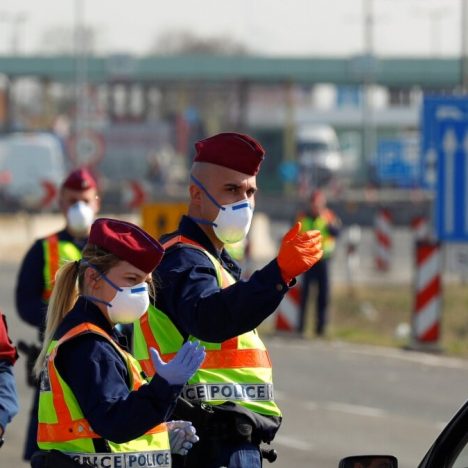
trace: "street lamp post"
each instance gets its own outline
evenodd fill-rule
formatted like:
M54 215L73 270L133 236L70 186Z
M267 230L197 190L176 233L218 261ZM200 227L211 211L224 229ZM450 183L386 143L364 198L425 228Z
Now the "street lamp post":
M461 88L463 93L468 93L468 29L468 0L461 0L461 47L460 74L461 72L460 80Z
M372 86L374 79L374 38L373 33L374 25L374 21L372 0L363 0L364 26L364 39L363 82L362 107L362 160L363 182L368 182L368 172L369 162L375 142L375 129L373 125Z

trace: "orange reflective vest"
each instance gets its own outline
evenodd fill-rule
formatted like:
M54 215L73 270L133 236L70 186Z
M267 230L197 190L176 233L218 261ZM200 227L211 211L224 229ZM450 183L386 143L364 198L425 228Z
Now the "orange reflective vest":
M214 404L219 404L225 401L234 401L254 411L267 415L280 416L281 412L273 400L272 366L268 352L256 331L254 330L220 343L200 342L206 348L206 357L200 368L184 388L183 395L190 400L207 401ZM134 355L148 375L153 375L155 371L149 353L149 348L154 347L166 362L172 358L184 343L184 338L166 314L151 305L148 311L134 326ZM183 236L176 236L163 244L166 250L177 243L185 243L199 249L208 256L215 268L220 288L227 288L236 281L222 266L220 262L201 245ZM188 340L197 340L197 338L190 336Z
M43 276L44 280L44 288L42 298L46 304L49 300L51 295L57 272L62 265L68 261L73 261L80 260L82 256L81 252L72 242L59 240L58 234L52 234L42 241L43 246L44 262Z
M45 368L41 376L39 404L39 419L37 440L39 447L44 450L56 449L66 453L91 453L95 452L92 440L103 438L95 432L88 421L84 416L78 403L71 389L61 377L55 366L55 360L59 346L68 340L84 333L94 333L105 338L123 358L127 364L130 376L130 391L137 390L145 381L141 375L141 368L136 360L128 353L121 349L105 331L91 323L83 323L71 329L58 340L50 342ZM163 423L151 429L135 440L120 444L107 441L111 452L136 452L159 451L169 452L170 448L166 424Z

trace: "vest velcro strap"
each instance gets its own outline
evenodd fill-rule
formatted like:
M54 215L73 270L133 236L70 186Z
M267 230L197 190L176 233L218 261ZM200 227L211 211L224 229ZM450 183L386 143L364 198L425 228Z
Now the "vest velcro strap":
M163 424L160 424L147 431L145 434L155 434L164 432L168 430L167 427L166 423L161 423Z
M38 423L38 431L37 442L48 442L52 441L59 442L63 442L76 439L87 438L101 438L98 434L93 431L86 419L82 418L77 420L72 420L65 423L55 423L51 424L47 423Z

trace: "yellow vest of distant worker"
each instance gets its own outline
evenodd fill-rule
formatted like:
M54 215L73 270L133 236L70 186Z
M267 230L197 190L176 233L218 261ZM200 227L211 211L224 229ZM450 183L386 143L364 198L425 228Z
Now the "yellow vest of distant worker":
M336 244L335 237L330 234L328 227L329 224L334 221L335 217L330 210L326 210L324 213L314 219L309 216L303 216L298 219L301 223L301 232L312 230L319 230L322 236L323 258L325 259L330 258L335 248Z
M220 343L200 342L206 349L206 357L200 368L184 387L183 395L189 402L206 402L213 405L221 404L227 401L232 401L255 412L270 416L281 416L281 412L274 401L271 363L269 355L256 330L254 330ZM134 325L134 355L140 362L144 371L149 375L154 375L154 369L149 353L149 347L155 347L165 361L170 360L183 345L184 339L169 317L162 311L150 305L148 312ZM163 244L166 249L178 242L191 244L192 248L198 248L210 259L216 270L219 288L227 287L235 282L234 278L224 269L218 260L200 245L183 236L178 236ZM195 341L197 337L189 336L188 340ZM223 315L223 309L217 312Z
M53 234L42 241L44 258L44 263L43 276L44 280L43 301L48 304L52 291L56 274L60 267L68 261L75 261L80 260L82 256L81 251L72 242L60 240L58 234Z
M91 323L83 323L73 328L58 340L52 341L48 348L46 363L41 377L40 388L38 422L38 445L41 450L48 450L55 449L67 454L73 459L82 463L88 461L92 466L115 467L140 466L163 467L171 467L171 458L169 440L166 424L161 424L151 429L137 439L122 443L115 443L108 440L104 440L109 452L96 452L94 441L98 440L103 441L102 437L94 432L88 421L84 416L79 404L71 389L60 375L55 365L55 359L60 345L69 340L84 333L94 333L105 338L125 360L130 377L130 391L136 390L147 381L141 377L142 370L139 364L131 355L120 348L105 331ZM91 358L84 355L84 359Z

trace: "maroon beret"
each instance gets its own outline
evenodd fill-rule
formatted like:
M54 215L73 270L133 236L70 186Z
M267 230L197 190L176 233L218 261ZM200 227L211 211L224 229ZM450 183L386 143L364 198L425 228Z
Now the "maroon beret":
M83 191L87 190L91 188L97 188L97 183L95 179L89 170L85 168L80 168L75 170L70 173L62 184L62 188L65 188L78 191Z
M199 141L195 144L196 152L194 162L206 162L225 167L253 176L258 173L260 165L264 158L265 151L261 145L254 139L250 136L238 133L221 133Z
M88 242L101 248L121 259L126 261L132 265L146 273L152 272L160 262L164 253L164 249L160 243L139 227L129 222L106 218L99 218L92 224Z

